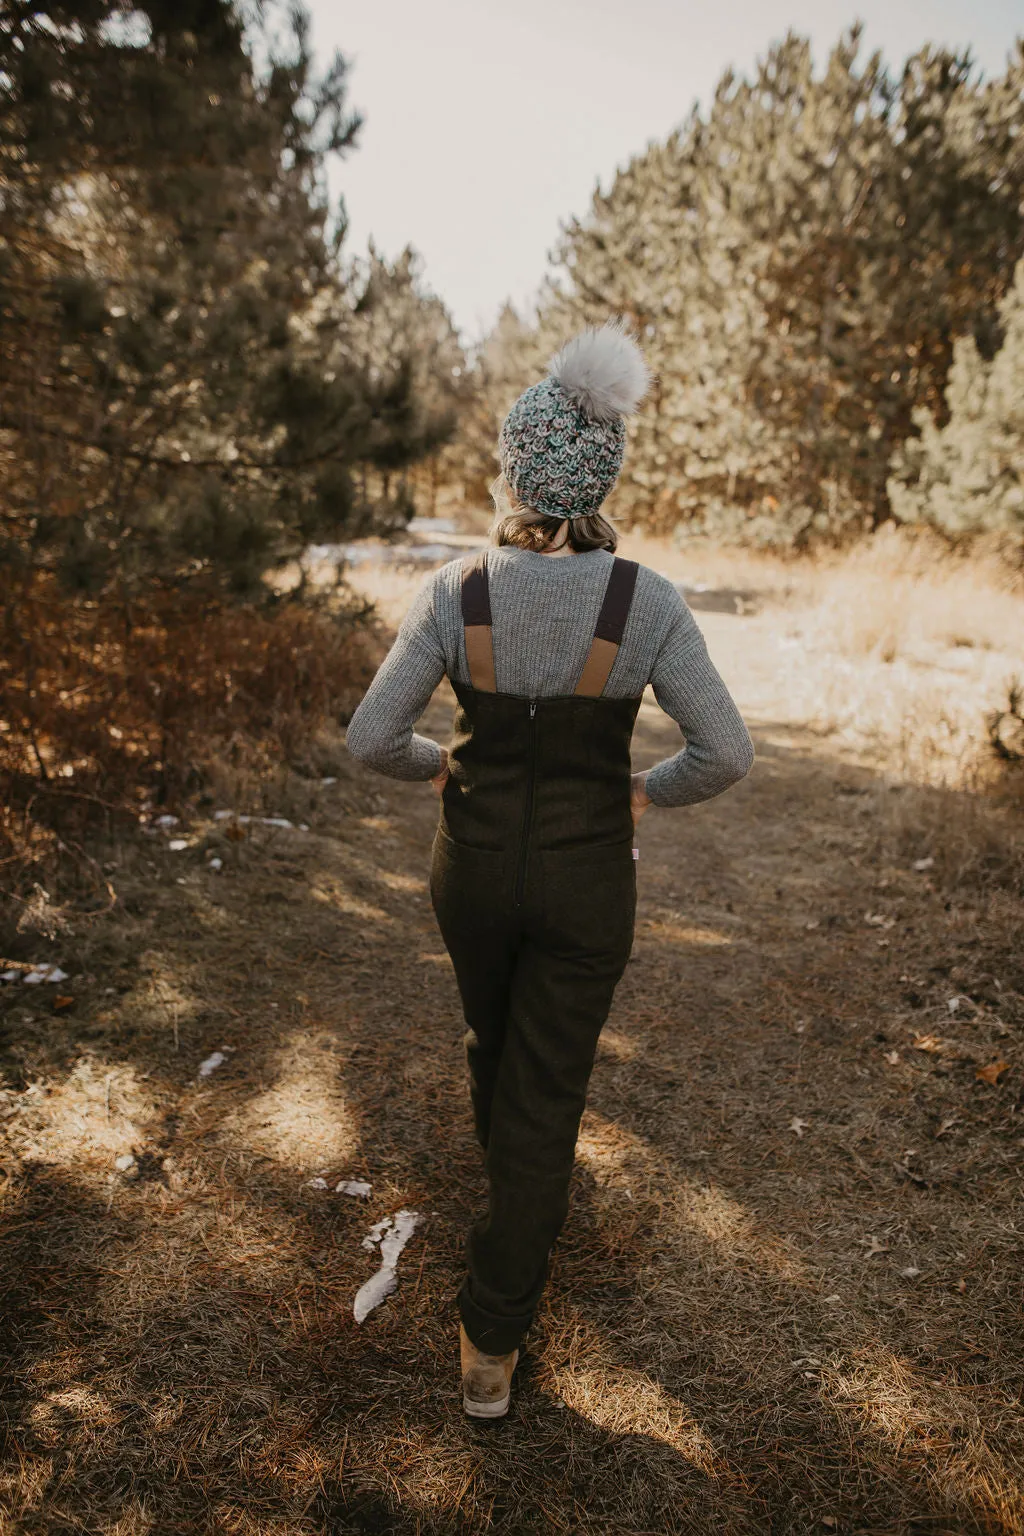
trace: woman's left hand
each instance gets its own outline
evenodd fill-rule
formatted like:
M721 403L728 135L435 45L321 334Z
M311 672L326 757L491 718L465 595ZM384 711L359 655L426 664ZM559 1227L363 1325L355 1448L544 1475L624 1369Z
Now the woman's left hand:
M441 747L442 765L437 775L431 778L430 782L436 794L440 797L443 793L444 789L449 777L449 762L447 749Z
M634 826L636 826L640 819L652 802L646 790L646 772L633 773L631 780L631 807Z

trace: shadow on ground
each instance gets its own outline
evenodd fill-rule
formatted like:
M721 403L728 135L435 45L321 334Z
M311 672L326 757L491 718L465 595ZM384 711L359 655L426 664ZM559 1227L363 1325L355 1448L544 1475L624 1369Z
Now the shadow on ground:
M5 1225L0 1237L6 1344L4 1495L11 1532L616 1532L1024 1532L1019 1385L1020 965L968 901L959 906L884 849L889 790L780 727L765 728L753 776L720 803L643 821L637 947L603 1039L581 1142L573 1203L507 1423L481 1429L462 1419L457 1396L454 1305L464 1232L484 1193L465 1097L455 987L430 911L424 876L435 805L425 788L379 783L348 767L322 796L309 833L255 829L236 843L210 825L179 855L156 843L123 857L127 912L80 946L73 1017L7 995ZM402 1259L400 1291L359 1328L351 1297L378 1262L360 1243L370 1224L404 1206L425 1216ZM636 745L644 762L673 745L672 727L645 710ZM343 1176L372 1182L367 1204L332 1191ZM203 861L215 840L227 867L215 876ZM197 1066L216 1048L227 1058L206 1079ZM1010 1063L993 1084L976 1074L996 1059Z

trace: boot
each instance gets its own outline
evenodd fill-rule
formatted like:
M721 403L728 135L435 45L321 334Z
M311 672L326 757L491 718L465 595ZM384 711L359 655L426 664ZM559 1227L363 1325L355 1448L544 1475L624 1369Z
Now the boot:
M478 1350L469 1339L464 1328L460 1324L460 1345L464 1411L470 1416L480 1418L497 1418L505 1415L509 1408L511 1379L518 1360L519 1349L505 1355L490 1355Z

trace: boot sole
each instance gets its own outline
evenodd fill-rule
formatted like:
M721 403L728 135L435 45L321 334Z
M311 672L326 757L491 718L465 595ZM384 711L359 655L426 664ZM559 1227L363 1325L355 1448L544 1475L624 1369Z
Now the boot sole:
M482 1403L470 1398L464 1392L463 1401L464 1411L468 1416L483 1419L492 1419L502 1417L507 1414L510 1403L510 1390L504 1398L491 1403Z

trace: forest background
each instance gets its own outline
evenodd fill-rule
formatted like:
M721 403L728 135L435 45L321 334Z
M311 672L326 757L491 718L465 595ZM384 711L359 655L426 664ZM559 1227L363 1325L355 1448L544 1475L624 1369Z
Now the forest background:
M656 381L631 430L626 470L610 506L624 527L690 550L765 551L777 589L849 551L886 547L876 565L895 574L911 545L926 568L984 565L1002 594L1019 578L1024 532L1024 46L1020 42L1002 74L981 79L967 56L927 45L895 70L850 30L816 72L807 40L792 35L768 48L750 78L724 74L709 106L627 163L582 218L568 219L533 314L504 309L490 335L467 351L411 248L395 261L346 254L344 211L329 207L324 170L331 156L358 152L359 119L348 106L345 60L314 70L307 17L295 9L246 14L225 0L132 7L96 0L85 5L13 4L0 21L0 203L2 650L3 869L22 921L61 860L85 872L84 825L203 791L214 755L274 763L295 759L326 719L345 718L379 655L379 614L354 584L312 585L303 552L360 538L399 539L416 513L479 523L496 466L493 446L504 410L572 330L622 315L641 338ZM1011 679L1001 696L976 701L997 759L1016 761L1020 701Z
M623 168L563 230L534 310L506 308L478 344L459 335L415 253L354 253L327 169L361 148L344 59L319 67L301 10L216 0L0 0L0 1313L0 1532L470 1535L713 1536L837 1532L1024 1536L1020 1207L1024 1106L1024 44L994 73L935 45L887 65L851 30L823 58L789 35ZM490 1433L461 1414L455 1293L486 1180L470 1124L458 996L425 879L438 810L430 789L373 775L346 752L344 726L430 565L485 542L501 415L569 333L615 314L633 326L656 373L610 505L625 553L656 568L685 595L756 742L750 778L711 803L642 819L635 948L601 1039L578 1149L571 1212L505 1420ZM640 769L679 748L678 728L645 698L632 745ZM360 1323L353 1302L399 1237L410 1226L395 1292ZM445 740L453 698L442 682L423 728Z

